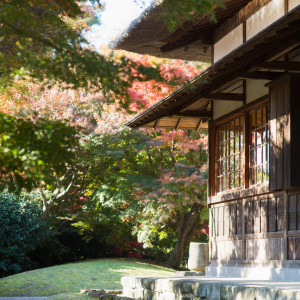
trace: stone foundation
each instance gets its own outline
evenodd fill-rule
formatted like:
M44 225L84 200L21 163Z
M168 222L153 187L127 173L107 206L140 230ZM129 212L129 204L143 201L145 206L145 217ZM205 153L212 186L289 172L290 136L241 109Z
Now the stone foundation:
M240 279L235 279L223 281L219 278L200 277L196 278L184 277L163 278L143 277L123 277L121 281L123 288L123 296L136 299L153 300L226 300L272 300L279 299L292 300L300 299L300 284L290 283L280 284L267 282L253 281L244 281Z

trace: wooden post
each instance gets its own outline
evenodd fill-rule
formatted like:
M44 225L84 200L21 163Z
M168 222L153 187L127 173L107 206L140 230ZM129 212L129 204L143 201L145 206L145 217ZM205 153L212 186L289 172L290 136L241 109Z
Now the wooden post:
M246 199L243 198L242 201L242 260L245 261L246 259L246 244L245 231L246 233L245 228L245 224L246 226L245 221L246 223L245 215L245 211Z
M283 223L284 229L284 239L283 260L286 261L288 260L288 193L286 190L284 193L284 225Z

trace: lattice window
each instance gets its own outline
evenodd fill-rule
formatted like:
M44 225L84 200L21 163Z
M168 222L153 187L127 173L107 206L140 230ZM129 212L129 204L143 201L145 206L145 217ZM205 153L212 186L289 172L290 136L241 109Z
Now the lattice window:
M269 137L268 114L268 106L264 106L250 112L250 169L250 185L261 184L269 181Z
M243 138L243 116L240 116L226 123L217 129L216 133L217 141L216 148L217 146L216 157L216 192L224 191L235 188L242 187L243 185Z

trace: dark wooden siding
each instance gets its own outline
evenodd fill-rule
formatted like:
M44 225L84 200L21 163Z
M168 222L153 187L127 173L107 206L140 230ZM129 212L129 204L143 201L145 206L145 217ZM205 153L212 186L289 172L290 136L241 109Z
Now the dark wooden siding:
M284 192L281 191L258 196L252 196L242 199L237 199L222 203L213 204L211 207L211 218L212 230L210 242L211 244L211 261L223 264L243 264L251 262L256 263L263 263L283 261L290 261L300 260L300 192ZM285 220L285 213L286 211L287 220ZM245 234L243 236L243 225Z
M289 74L282 77L269 84L270 86L270 189L271 191L293 187L300 187L300 154L300 133L300 79L299 75L293 75Z

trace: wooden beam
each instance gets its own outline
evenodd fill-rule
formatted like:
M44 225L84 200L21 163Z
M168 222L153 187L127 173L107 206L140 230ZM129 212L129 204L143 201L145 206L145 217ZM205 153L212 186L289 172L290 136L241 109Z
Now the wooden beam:
M202 122L202 118L199 122L199 123L198 125L196 130L198 133L201 128Z
M180 126L182 119L181 117L180 117L175 127L175 130L178 130Z
M206 94L201 97L202 98L216 100L234 101L243 101L245 100L245 96L244 94L226 93L216 93L214 94Z
M154 127L154 129L158 128L159 123L160 119L159 119L157 120L156 121Z
M174 115L182 117L195 117L208 118L212 118L212 112L210 111L203 111L191 110L187 110L185 111L178 111L173 113L172 115Z
M273 69L277 69L293 71L300 71L300 62L298 61L273 61L271 62L262 62L257 64L256 66L262 68Z
M240 76L238 76L242 79L259 79L272 80L277 77L283 74L283 72L279 72L263 71L252 71L254 72L249 72L244 74Z

